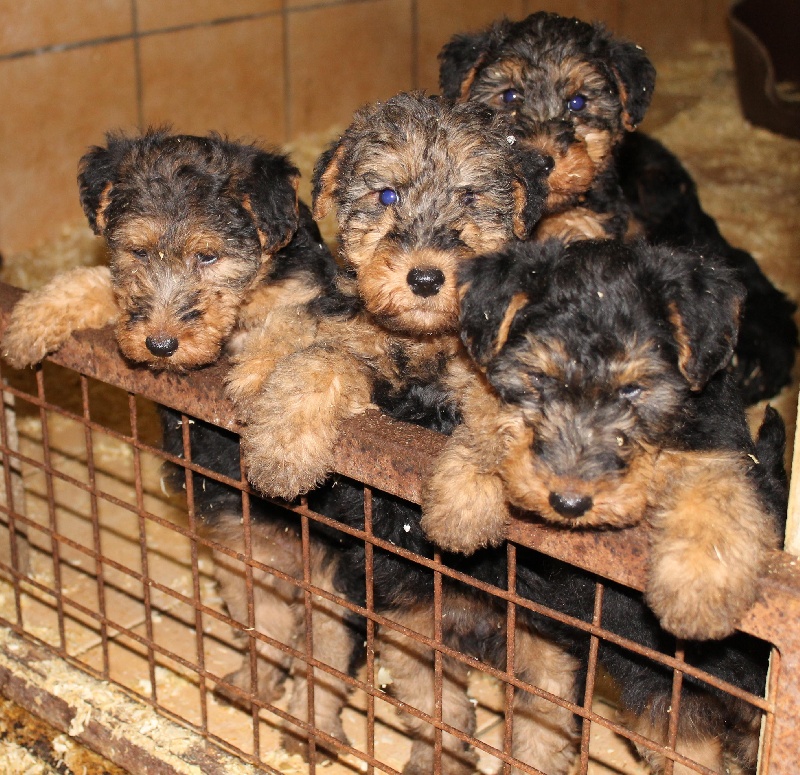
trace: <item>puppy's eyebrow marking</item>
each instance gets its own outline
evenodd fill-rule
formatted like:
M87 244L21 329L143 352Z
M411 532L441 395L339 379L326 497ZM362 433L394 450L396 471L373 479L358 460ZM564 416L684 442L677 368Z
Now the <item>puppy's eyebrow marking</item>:
M511 299L499 327L494 349L495 355L499 352L505 344L508 337L508 334L514 318L518 311L528 304L529 300L528 295L522 292L517 292Z

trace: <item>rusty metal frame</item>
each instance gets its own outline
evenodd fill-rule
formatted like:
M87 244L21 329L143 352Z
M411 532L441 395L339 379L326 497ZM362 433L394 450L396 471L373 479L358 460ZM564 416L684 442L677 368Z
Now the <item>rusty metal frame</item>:
M234 415L222 391L221 366L206 368L187 379L129 366L118 353L110 330L77 334L50 360L80 374L82 413L71 415L85 427L88 460L88 485L54 469L48 456L47 423L43 422L44 464L51 512L49 526L33 523L15 503L10 479L11 463L31 463L11 444L6 423L0 429L0 446L9 504L0 511L9 528L10 558L0 569L14 584L17 620L4 623L27 643L75 663L67 652L64 628L64 604L97 622L106 651L102 669L91 672L99 679L110 680L107 651L108 629L125 630L108 616L104 598L104 568L114 568L142 583L147 634L124 633L146 649L151 692L139 700L191 728L210 742L227 749L231 744L209 731L205 683L220 683L221 677L208 671L203 661L203 617L211 617L245 633L249 640L251 665L255 664L255 644L258 639L275 645L307 664L309 707L313 711L315 670L324 672L366 694L368 727L374 732L376 697L435 726L438 756L444 731L488 751L505 765L536 773L510 756L513 693L524 689L568 708L582 720L580 773L587 773L589 728L599 723L631 741L643 744L677 762L692 765L674 750L682 679L691 674L765 711L760 775L791 775L800 757L800 737L794 732L800 718L800 576L793 557L783 552L773 552L758 602L741 623L741 629L774 645L768 699L756 698L683 663L680 644L674 657L656 653L603 630L600 615L603 585L598 581L593 622L581 622L535 604L507 590L514 588L515 544L531 548L637 590L643 589L648 553L645 530L571 533L518 519L512 520L508 553L509 589L493 588L442 565L438 559L412 558L433 571L435 627L432 639L410 631L374 611L371 575L373 549L378 548L411 558L409 553L373 536L371 528L371 487L419 503L421 479L444 442L437 433L389 420L374 411L349 421L335 454L335 470L366 485L365 531L352 530L313 512L302 502L296 509L301 522L304 552L304 577L298 580L253 559L250 547L249 488L243 475L239 481L209 474L242 491L246 551L242 554L195 534L195 515L189 509L189 527L183 528L145 511L138 457L145 451L185 466L187 489L193 485L189 471L204 471L190 462L188 423L184 424L185 461L171 458L138 438L136 395L236 431ZM447 576L506 600L508 632L513 633L517 608L524 607L567 623L591 636L589 675L585 696L576 705L548 694L502 670L494 669L444 645L441 636L441 583ZM197 547L203 544L244 564L251 592L254 569L271 573L303 589L306 620L310 622L312 596L321 596L367 619L367 677L364 681L341 673L312 657L311 628L306 626L306 642L296 649L253 631L253 612L247 627L202 603L199 587ZM660 746L591 711L599 639L607 639L674 669L673 713L668 746ZM123 566L101 552L97 513L98 497L113 499L96 491L91 450L91 430L103 430L133 448L136 489L135 504L115 503L138 517L142 545L141 572ZM442 658L446 656L495 677L505 684L505 722L503 751L465 736L441 719ZM434 650L436 713L431 717L382 692L375 682L374 645L376 626L393 628ZM309 519L331 525L364 541L368 582L365 608L313 585L309 570ZM193 588L190 596L168 588L148 575L145 520L162 524L190 539ZM151 589L161 592L194 609L198 662L194 665L155 641L152 630ZM156 655L176 660L199 677L200 724L178 717L158 704L155 676ZM58 532L51 487L58 478L90 494L93 545L87 547ZM71 546L95 563L100 610L92 611L63 596L59 576L59 546ZM129 436L105 428L91 419L88 386L89 377L127 391L132 430ZM19 599L24 584L54 598L60 620L59 648L43 644L25 629ZM49 537L53 546L54 590L27 575L23 549L25 529L36 529ZM372 739L364 752L348 747L295 718L294 722L309 735L312 753L317 740L358 756L370 771L397 772L376 758ZM38 407L43 420L48 412L71 414L47 401L40 371L34 396L6 386L5 392ZM252 696L253 752L259 751L259 708L292 722L287 713ZM8 313L22 292L0 284L0 327L4 328ZM254 754L236 751L244 759L266 771L274 771ZM15 684L12 676L0 670L0 692ZM514 665L514 637L508 638L507 664ZM16 691L15 701L25 700L25 691Z

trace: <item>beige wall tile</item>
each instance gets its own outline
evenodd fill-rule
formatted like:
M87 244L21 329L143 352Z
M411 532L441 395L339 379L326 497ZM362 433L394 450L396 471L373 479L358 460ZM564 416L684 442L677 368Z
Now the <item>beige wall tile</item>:
M239 138L262 140L269 143L279 143L284 141L284 88L282 22L280 16L263 19L223 24L149 36L142 39L140 51L143 87L143 113L146 124L171 124L176 131L199 134L214 130Z
M137 17L139 29L145 31L205 22L281 10L281 0L190 0L137 0Z
M387 97L412 87L411 44L411 0L380 0L290 13L289 21L290 134L321 131L335 124L347 124L354 109L367 102Z
M127 34L132 31L132 21L130 0L76 0L66 3L61 0L0 0L0 55L34 48Z
M0 249L7 253L35 246L58 235L63 224L80 222L84 218L78 202L76 175L78 160L90 144L102 143L106 129L134 127L136 119L133 43L129 41L0 62L0 102L3 106L3 119L0 123L0 147L4 156L0 168Z
M703 3L696 0L678 0L668 3L657 0L624 0L620 15L620 22L617 33L643 46L652 57L665 53L674 53L683 49L692 41L700 38L702 33Z
M720 41L725 42L729 41L728 15L728 11L732 3L731 0L705 0L705 11L703 24L702 37L712 41Z
M530 13L541 10L551 11L569 17L576 17L588 22L602 21L614 32L619 22L619 16L620 0L525 0L526 10Z
M426 89L430 93L439 93L438 80L439 65L437 56L442 47L454 34L481 30L495 20L505 16L515 20L523 18L526 14L523 0L420 0L418 7L418 87Z
M285 0L285 8L290 9L299 9L315 7L326 5L332 5L341 4L344 2L357 2L360 0Z

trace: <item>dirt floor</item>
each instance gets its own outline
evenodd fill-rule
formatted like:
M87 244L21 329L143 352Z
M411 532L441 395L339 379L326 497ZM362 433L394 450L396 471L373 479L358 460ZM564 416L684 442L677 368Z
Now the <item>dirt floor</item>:
M794 259L800 252L800 143L752 127L741 118L735 96L731 59L726 46L697 46L688 57L660 62L657 96L644 127L676 152L696 179L703 203L731 242L751 251L774 281L795 299L800 299L800 271ZM157 692L159 704L193 723L199 723L198 677L175 660L153 658L134 638L113 629L100 634L95 621L70 607L65 636L68 652L76 661L108 676L134 694L150 697ZM128 574L106 567L106 607L112 620L133 634L153 627L152 638L182 652L189 662L197 660L194 613L176 599L153 592L151 622L146 621L141 584ZM1 279L26 288L36 288L63 268L103 261L102 246L84 224L65 224L61 239L23 254L7 256ZM148 523L146 532L152 578L191 596L190 545L167 528ZM100 487L129 503L133 495L134 455L131 447L106 434L94 432L94 455ZM140 525L130 512L100 501L101 547L124 567L141 568ZM86 449L83 426L68 419L51 416L46 427L56 454L52 465L81 481L86 481ZM623 740L593 724L589 773L596 775L645 773ZM70 599L95 612L98 606L96 568L83 554L66 549L61 552L60 582ZM58 529L91 546L92 541L87 494L65 483L56 483ZM254 752L251 716L210 698L207 721L213 734L246 752ZM206 667L220 676L236 666L239 652L228 627L208 616L202 623ZM470 688L479 711L479 736L495 744L500 743L502 695L496 683L477 673ZM138 459L145 485L144 508L179 524L185 523L184 507L162 494L159 460L145 453ZM376 755L395 767L401 767L409 751L392 708L378 700ZM59 644L56 611L49 596L31 588L22 601L26 629L48 643ZM41 472L28 465L23 471L28 514L45 526L54 518L47 505L47 484ZM283 773L305 772L305 764L277 750L277 735L265 713L259 723L261 756ZM31 571L43 589L53 589L55 570L50 542L44 533L32 536ZM41 460L42 427L37 413L19 406L20 449L34 460ZM308 180L313 162L336 130L301 140L290 148L303 171L303 197L308 201ZM49 399L80 412L76 378L48 366ZM117 390L97 401L97 421L115 429L127 416L127 398ZM345 726L356 746L364 749L365 717L363 698L356 697L345 713ZM202 602L221 611L209 557L201 554L199 562ZM793 430L796 412L797 381L773 402ZM158 423L152 407L141 403L141 436L155 442ZM0 586L0 616L14 619L16 602L9 585ZM361 770L354 760L324 768L330 775ZM598 698L596 710L613 717L613 703ZM8 745L0 748L0 766L11 753ZM484 757L480 768L488 772L497 764ZM42 760L42 770L24 769L19 772L48 772L49 762ZM326 223L323 231L330 238L333 225ZM107 638L108 650L102 649L101 636Z

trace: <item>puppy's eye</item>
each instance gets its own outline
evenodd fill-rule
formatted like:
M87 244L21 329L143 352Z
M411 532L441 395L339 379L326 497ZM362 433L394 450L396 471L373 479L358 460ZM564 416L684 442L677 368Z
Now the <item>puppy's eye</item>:
M213 264L217 262L219 257L215 254L207 253L197 253L196 258L197 262L202 265L209 265Z
M627 400L632 400L640 396L643 391L643 387L637 383L630 383L619 387L618 393L621 397Z
M501 101L506 105L508 105L519 101L523 98L521 92L514 88L510 88L503 91L500 96Z
M141 261L146 261L148 258L148 250L141 248L136 248L129 251L133 257Z
M396 190L391 188L384 188L379 192L378 197L380 203L387 207L394 205L399 201L399 196Z
M527 376L527 381L532 390L541 391L553 380L543 373L537 372L533 372L529 372Z
M575 112L580 112L585 108L587 103L587 99L584 95L580 94L576 94L571 97L567 102L567 106L570 111Z
M476 199L476 193L469 189L467 189L461 192L461 201L464 206L470 206L475 203Z

